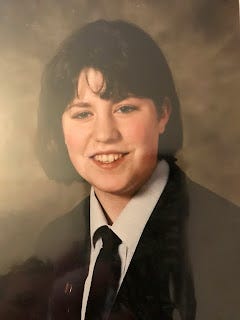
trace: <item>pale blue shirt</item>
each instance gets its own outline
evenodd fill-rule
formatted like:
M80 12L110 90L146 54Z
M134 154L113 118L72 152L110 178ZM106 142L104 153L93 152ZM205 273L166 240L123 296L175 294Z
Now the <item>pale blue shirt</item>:
M119 247L119 253L121 261L121 275L118 290L121 285L130 263L139 240L146 224L167 182L169 173L169 166L165 160L161 160L158 164L151 177L126 205L114 223L109 228L120 238L122 242ZM81 320L85 319L86 306L90 289L94 266L98 255L102 246L102 240L98 239L94 248L92 240L95 231L100 227L108 224L100 204L94 193L94 189L92 186L90 194L90 225L91 247L89 270L87 278L85 282L82 303Z

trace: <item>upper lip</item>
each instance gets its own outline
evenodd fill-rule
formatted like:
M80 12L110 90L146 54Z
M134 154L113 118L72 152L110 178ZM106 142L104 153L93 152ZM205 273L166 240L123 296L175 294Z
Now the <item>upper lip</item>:
M92 154L91 153L89 157L92 158L96 156L97 155L103 155L116 154L120 154L125 155L129 153L130 152L126 152L114 150L110 150L106 151L99 151Z

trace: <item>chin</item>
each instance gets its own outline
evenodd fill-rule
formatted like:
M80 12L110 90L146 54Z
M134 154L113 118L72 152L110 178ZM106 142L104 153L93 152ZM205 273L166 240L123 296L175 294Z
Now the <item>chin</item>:
M118 186L116 186L116 184L114 185L94 185L94 186L98 191L111 194L120 195L124 193L124 189L126 188L122 188Z
M101 192L118 195L122 195L126 193L129 189L125 183L121 184L114 179L113 181L106 181L103 183L96 183L96 182L92 184L94 188L95 188L100 192Z

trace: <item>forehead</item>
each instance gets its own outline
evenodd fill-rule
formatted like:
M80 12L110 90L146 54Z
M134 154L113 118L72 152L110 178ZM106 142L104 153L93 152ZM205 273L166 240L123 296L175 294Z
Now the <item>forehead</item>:
M75 98L79 99L81 100L90 96L92 97L94 96L100 98L104 100L110 100L116 103L125 99L129 97L143 97L139 92L135 90L131 90L131 86L124 79L121 75L113 75L111 72L106 74L102 71L96 68L92 67L86 67L82 69L77 79L77 84L75 88Z

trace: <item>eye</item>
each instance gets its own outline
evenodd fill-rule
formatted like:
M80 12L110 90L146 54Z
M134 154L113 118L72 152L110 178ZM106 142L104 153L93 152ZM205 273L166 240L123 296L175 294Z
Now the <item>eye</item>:
M84 111L82 112L77 112L77 113L72 115L72 118L75 119L84 119L88 118L92 116L92 113L88 111Z
M136 108L138 107L131 105L122 105L124 106L120 106L116 111L116 112L121 113L130 113L138 109Z

